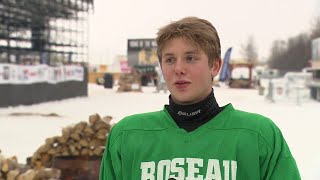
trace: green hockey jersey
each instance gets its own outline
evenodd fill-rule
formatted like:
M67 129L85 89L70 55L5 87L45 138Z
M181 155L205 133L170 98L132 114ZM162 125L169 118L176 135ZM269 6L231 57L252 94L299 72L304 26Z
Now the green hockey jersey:
M282 180L296 180L301 179L299 173L296 163L278 127L269 119L260 115L241 111L234 109L230 103L218 115L208 122L190 133L178 127L165 108L161 111L134 115L126 117L115 125L109 135L108 140L102 161L100 173L100 180L174 180L256 180L260 179L267 180L271 179Z

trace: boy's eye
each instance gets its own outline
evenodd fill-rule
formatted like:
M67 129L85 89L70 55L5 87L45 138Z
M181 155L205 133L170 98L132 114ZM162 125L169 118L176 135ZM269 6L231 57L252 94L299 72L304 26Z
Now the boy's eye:
M171 63L175 60L172 58L165 58L165 62L167 63Z
M187 56L186 59L188 61L192 61L196 59L192 56Z

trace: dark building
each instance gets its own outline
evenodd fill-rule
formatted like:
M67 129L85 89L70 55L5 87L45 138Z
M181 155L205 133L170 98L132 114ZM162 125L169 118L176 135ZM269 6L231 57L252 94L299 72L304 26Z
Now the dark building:
M87 71L86 66L59 66L57 65L80 64L85 65L88 61L88 20L90 12L93 10L93 0L0 0L0 103L0 107L6 107L24 104L26 105L49 101L52 101L81 96L87 96Z
M140 74L141 78L141 82L143 86L145 86L152 82L154 78L156 72L155 69L156 66L159 66L157 54L157 47L155 39L128 39L127 56L128 54L128 65L133 68Z
M0 63L11 63L22 64L37 63L53 65L63 63L69 63L73 61L80 62L87 62L88 58L88 15L93 9L93 0L0 0Z

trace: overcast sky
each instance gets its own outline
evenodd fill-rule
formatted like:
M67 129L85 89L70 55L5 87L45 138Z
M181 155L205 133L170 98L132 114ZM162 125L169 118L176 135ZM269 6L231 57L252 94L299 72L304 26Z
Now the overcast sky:
M240 46L244 44L251 34L254 38L258 49L259 57L262 59L268 56L271 45L274 40L279 39L285 40L300 33L309 31L311 25L317 15L319 15L320 4L319 0L196 0L99 0L95 0L95 8L93 13L90 18L89 49L90 63L95 64L110 64L114 60L116 55L127 55L127 39L136 38L155 38L157 30L162 26L172 21L177 20L186 16L195 16L209 20L216 28L220 36L222 48L222 57L228 47L233 47L233 52L230 58L237 58L241 57Z

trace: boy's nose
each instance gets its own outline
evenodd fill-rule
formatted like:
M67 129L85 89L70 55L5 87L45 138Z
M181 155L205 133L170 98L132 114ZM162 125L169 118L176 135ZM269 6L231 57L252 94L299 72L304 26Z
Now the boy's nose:
M181 60L180 59L176 61L175 66L175 73L179 75L181 74L185 74L185 63Z

